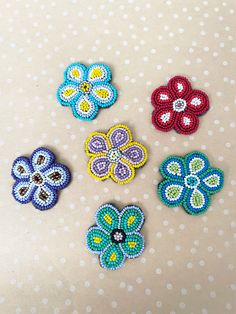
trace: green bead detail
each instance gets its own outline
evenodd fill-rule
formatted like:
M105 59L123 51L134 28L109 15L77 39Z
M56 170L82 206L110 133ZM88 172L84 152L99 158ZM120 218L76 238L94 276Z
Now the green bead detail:
M175 185L171 186L167 189L167 197L171 200L177 200L179 197L181 193L183 188L182 188L179 186L173 186Z
M120 228L124 230L125 233L133 232L135 231L139 231L141 228L144 221L144 218L141 210L137 207L128 206L124 208L123 213L121 213L121 217Z
M125 257L119 246L120 245L112 244L111 245L107 247L105 251L100 255L100 260L101 266L107 269L115 270L116 269L122 266L122 265L124 261Z
M96 227L93 227L89 229L87 235L87 246L91 251L95 253L99 253L101 252L107 247L110 242L110 237L106 234L100 229Z
M112 232L112 230L118 228L119 220L119 216L115 208L111 205L107 205L105 206L100 208L96 216L97 223L101 228L107 232Z
M128 234L125 240L125 242L120 244L125 255L129 258L135 258L142 254L144 247L144 239L142 235L135 233L133 233L129 235Z

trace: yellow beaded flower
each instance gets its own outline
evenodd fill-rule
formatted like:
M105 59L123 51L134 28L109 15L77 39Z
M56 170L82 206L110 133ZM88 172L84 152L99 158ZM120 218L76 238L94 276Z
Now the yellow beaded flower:
M126 125L119 124L112 127L106 134L99 132L94 132L90 134L85 143L86 154L91 157L88 163L88 170L91 176L98 180L104 180L110 177L116 182L120 184L125 184L131 181L135 175L135 168L140 168L146 163L148 155L145 147L140 143L133 141L131 131Z

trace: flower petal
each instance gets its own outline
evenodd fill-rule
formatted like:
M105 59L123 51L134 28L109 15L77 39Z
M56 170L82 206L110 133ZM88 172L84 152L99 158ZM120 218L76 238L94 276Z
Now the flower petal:
M169 105L170 107L175 98L174 97L168 87L164 86L162 86L158 88L152 93L151 99L152 105L155 107L164 106Z
M55 161L55 156L51 151L46 148L42 147L40 147L33 151L32 155L31 156L31 163L35 171L44 171L50 167Z
M212 194L216 193L222 189L223 188L224 180L224 175L223 171L217 168L209 168L201 177L201 187L206 190L210 193Z
M68 83L65 83L61 84L57 91L57 98L59 103L65 106L70 106L73 102L77 101L76 100L80 95L81 94L79 90L77 85L70 83L66 82Z
M206 112L209 108L209 100L207 94L199 90L192 90L189 95L187 101L187 108L191 111L198 115L201 115Z
M111 75L111 71L109 67L105 64L96 63L90 65L87 70L88 71L87 80L92 83L103 82L107 82L111 81L112 76Z
M198 151L193 151L185 156L186 168L187 166L187 172L190 174L197 174L198 176L206 172L209 167L209 161L207 157L202 153Z
M124 158L128 160L135 168L138 168L142 166L146 163L147 159L147 151L145 147L141 144L137 142L131 142L121 149L122 154Z
M13 186L12 193L15 199L19 202L24 204L30 202L36 189L36 187L28 181L23 181L19 180L15 182Z
M108 234L110 234L114 229L118 228L119 222L119 213L118 211L113 205L109 204L105 204L101 206L100 206L97 211L96 213L96 217L95 217L97 225L105 232Z
M32 167L31 167L29 159L25 157L18 157L13 163L12 169L11 173L14 178L16 179L20 179L25 180L29 179L31 174L33 171Z
M124 207L120 214L120 224L119 228L123 230L126 234L132 232L139 231L141 228L144 222L144 215L140 208L136 206L132 205Z
M121 159L120 159L118 163L114 164L112 164L111 171L111 178L116 182L120 184L125 184L129 182L133 179L135 174L134 167L128 162L123 158Z
M123 147L124 146L130 142L132 141L132 135L128 127L124 125L120 124L114 126L108 131L107 135L111 143L111 146L117 148Z
M144 237L139 233L137 231L126 236L125 241L126 242L120 243L120 246L124 254L127 258L135 258L141 255L144 249Z
M91 176L98 180L104 180L110 177L111 171L111 164L105 154L101 154L103 155L91 157L88 163L88 169Z
M173 110L172 108L168 107L162 107L164 108L154 110L152 114L152 120L153 124L156 128L156 129L167 132L168 131L175 127L176 122L176 118L178 114L178 113Z
M58 164L55 164L50 168L44 172L45 180L49 185L55 189L59 190L64 188L69 185L69 184L71 180L71 175L69 170L65 165L57 163Z
M87 67L82 64L78 63L74 63L70 65L69 65L65 71L64 76L65 76L65 80L69 80L70 81L78 84L79 83L85 80L86 80L87 76Z
M171 207L175 207L181 205L184 199L187 190L185 187L184 182L180 182L171 180L165 180L158 184L158 193L162 202L168 206Z
M168 87L177 98L186 98L189 93L191 89L191 85L187 78L186 78L182 76L176 76L172 78L171 78L168 83Z
M199 187L196 189L190 190L183 204L184 209L190 214L193 215L197 215L201 214L207 210L210 204L210 198L206 191L205 191Z
M103 231L100 228L96 227L91 227L88 231L86 237L86 243L89 250L96 254L100 254L110 243L110 237Z
M101 83L94 85L90 93L90 96L96 104L97 103L100 107L104 107L103 108L111 106L116 101L117 97L117 92L115 88L110 84L108 83L99 84Z
M57 195L57 191L45 184L44 186L38 187L33 195L32 202L35 207L40 210L46 210L53 207L56 203L58 198Z
M110 147L109 146L107 136L103 133L98 132L94 132L90 134L85 143L85 145L86 153L90 156L91 156L102 153L106 153Z
M160 171L163 177L167 179L171 179L178 180L184 179L185 174L186 176L184 162L183 158L176 156L171 156L164 160L160 166Z
M100 255L100 263L103 268L110 270L115 270L123 266L125 259L125 257L119 246L120 245L112 244L106 248L104 252Z
M186 110L183 112L179 113L179 114L175 127L176 131L182 134L190 134L195 132L198 128L199 124L199 120L197 115L190 111Z
M98 112L98 108L97 104L93 102L89 96L85 95L81 95L78 100L74 103L73 102L72 107L73 115L77 118L78 118L82 120L93 120L96 116Z

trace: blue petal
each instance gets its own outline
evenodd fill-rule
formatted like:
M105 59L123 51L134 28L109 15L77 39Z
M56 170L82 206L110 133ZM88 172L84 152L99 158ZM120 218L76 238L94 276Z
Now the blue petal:
M190 153L185 156L185 160L188 174L195 174L199 176L205 172L206 172L209 167L209 161L206 155L198 151L195 151Z
M35 185L29 182L30 181L21 180L17 180L14 184L12 190L12 194L17 201L23 204L27 203L31 201L34 193L36 189Z
M44 186L38 187L33 196L32 202L35 207L40 210L46 210L53 207L57 202L58 197L57 195L57 191L50 187L46 184L42 185Z
M199 186L198 188L193 190L189 190L189 192L183 204L184 209L190 214L194 215L198 215L203 213L207 210L210 205L210 197L207 192L202 189Z
M44 172L45 179L48 184L55 189L58 190L65 188L70 183L71 179L71 175L69 169L64 165L57 163L50 168Z
M30 178L31 174L33 171L33 169L28 158L24 157L18 157L14 162L13 164L11 173L14 179L17 179L26 180Z
M74 63L70 65L66 68L66 69L64 73L65 81L74 82L72 83L77 83L77 84L87 79L87 67L80 63Z
M110 68L105 64L97 63L93 64L91 64L87 69L87 80L92 83L103 82L110 82L112 77Z
M217 193L219 191L223 188L224 180L224 174L222 170L215 168L209 168L208 171L201 176L201 187L207 191L211 194Z
M81 119L82 120L93 120L96 116L98 112L98 107L96 103L88 96L87 95L83 95L79 97L79 98L72 106L73 115L77 118Z
M163 177L167 179L170 179L179 180L183 179L186 173L184 162L183 158L176 156L171 156L162 162L162 163L160 167L160 171Z
M81 93L79 90L78 85L75 84L68 81L66 81L66 82L60 85L57 91L57 99L60 104L64 106L70 106L80 97Z
M94 84L90 93L90 98L101 107L104 108L109 107L112 105L113 105L117 98L117 90L111 84L107 83L99 83L101 82Z
M184 184L184 182L169 180L163 180L158 186L158 193L161 200L161 201L169 207L173 207L181 205L184 200L187 190Z
M50 168L50 167L55 161L55 156L49 149L42 147L35 149L31 156L31 162L33 167L35 171L44 171Z
M100 263L103 268L111 270L115 270L123 266L125 260L125 256L121 250L119 245L112 243L114 244L110 244L100 255Z

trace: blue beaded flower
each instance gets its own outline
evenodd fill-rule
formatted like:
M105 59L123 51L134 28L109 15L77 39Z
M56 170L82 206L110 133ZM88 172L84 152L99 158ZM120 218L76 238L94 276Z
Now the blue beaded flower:
M87 67L79 63L73 63L67 67L64 73L64 83L59 88L57 92L57 98L60 104L66 106L71 106L73 114L76 118L83 120L92 120L96 117L99 108L107 108L114 104L117 98L117 91L109 82L111 81L112 77L110 68L106 64L94 63Z
M89 229L86 236L86 241L88 249L92 252L100 255L100 263L102 267L106 269L115 270L123 266L125 259L128 258L132 259L141 255L144 249L144 238L139 232L144 222L144 215L139 207L132 205L127 206L120 212L117 208L110 204L105 204L98 208L95 219L97 224Z
M164 179L158 186L158 193L162 202L170 207L174 207L182 205L189 214L196 215L204 213L210 205L210 199L211 195L216 193L223 188L224 178L224 173L220 169L211 167L208 158L202 153L198 151L193 151L183 158L176 156L171 156L162 162L160 167L160 171Z
M23 156L19 157L14 161L11 174L16 181L13 186L12 193L15 199L22 204L31 202L38 210L45 210L53 207L56 203L58 199L58 191L66 187L70 183L71 177L69 169L63 164L56 163L55 156L49 149L41 147L34 150L30 158L24 157Z

